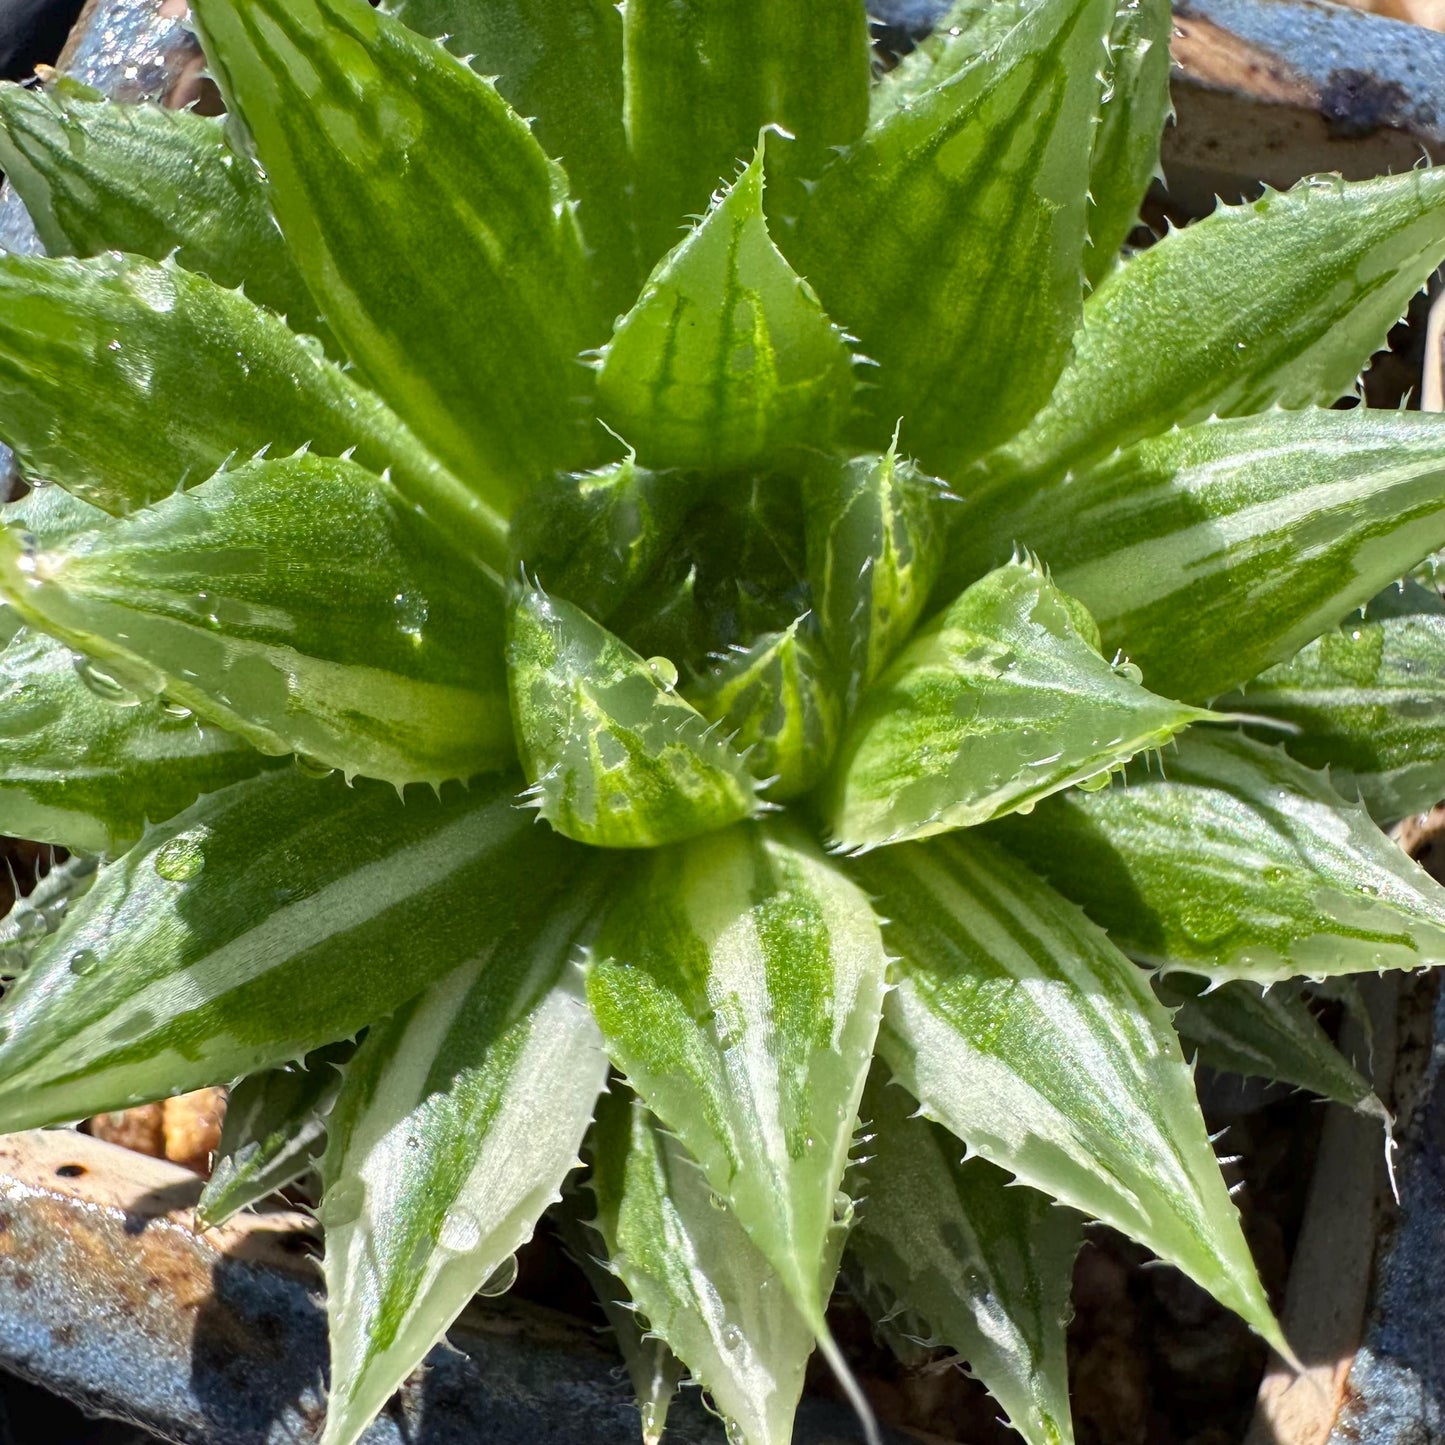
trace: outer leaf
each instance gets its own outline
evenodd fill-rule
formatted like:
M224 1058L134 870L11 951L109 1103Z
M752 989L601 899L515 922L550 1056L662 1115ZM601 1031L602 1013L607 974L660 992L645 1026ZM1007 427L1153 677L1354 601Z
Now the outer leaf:
M820 462L805 483L808 571L823 636L846 680L847 702L850 711L862 690L875 679L913 629L930 592L941 562L943 485L898 456L895 448L884 454Z
M753 814L760 806L746 763L691 705L675 694L676 671L666 658L645 660L577 608L525 585L513 599L509 620L508 671L518 742L531 793L543 817L566 836L600 847L655 846L723 826Z
M764 634L747 650L727 658L708 675L689 688L689 698L704 716L721 724L737 748L745 751L753 775L766 783L765 795L774 801L799 796L812 787L830 762L841 726L841 708L825 658L806 619L800 619L784 632Z
M197 1228L212 1229L301 1178L314 1167L325 1145L327 1117L341 1084L340 1067L351 1057L352 1047L348 1042L316 1050L298 1065L261 1070L230 1088L215 1164L195 1208Z
M463 483L436 462L390 410L277 320L243 298L174 266L110 256L82 262L7 256L0 260L0 437L16 451L25 472L58 482L105 509L119 514L168 496L179 484L200 482L233 455L247 457L269 446L282 453L306 445L319 454L338 455L354 447L357 460L377 472L388 469L399 491L446 526L457 544L501 570L507 566L506 524Z
M1286 1353L1218 1168L1177 1039L1145 976L1094 927L1028 870L976 838L956 838L878 852L856 869L893 921L885 931L889 949L899 955L900 984L890 995L879 1051L928 1116L941 1123L982 1156L1025 1182L1120 1229L1181 1269Z
M1361 807L1342 800L1325 779L1279 751L1239 736L1189 734L1171 752L1162 777L1131 769L1127 786L1054 799L1024 826L1009 822L994 835L1077 902L1133 957L1161 968L1198 973L1219 982L1241 977L1268 984L1302 974L1318 978L1390 968L1416 968L1445 961L1445 892L1374 826Z
M1201 1061L1213 1068L1286 1082L1383 1119L1389 1118L1370 1084L1337 1049L1315 1017L1297 985L1287 983L1263 990L1249 982L1229 983L1211 990L1204 979L1178 973L1155 979L1156 994L1172 1009L1175 1030Z
M0 1128L10 1131L88 1116L283 1064L374 1021L453 968L489 955L511 927L545 908L568 880L573 854L513 807L511 779L440 800L424 790L402 802L389 786L310 777L295 768L269 771L202 799L107 868L36 954L0 1010Z
M198 723L188 712L134 696L47 636L23 629L0 654L0 833L33 839L86 853L118 853L139 838L147 820L162 821L191 803L199 795L255 773L264 765L261 755L236 736Z
M1142 437L1217 415L1247 415L1272 406L1328 405L1345 394L1445 253L1445 170L1442 166L1357 183L1319 176L1237 207L1220 206L1209 218L1167 236L1114 273L1089 300L1072 357L1049 403L994 467L1003 486L1017 469L1053 476Z
M751 163L725 192L721 192L699 224L656 268L638 300L603 351L598 380L598 406L602 418L652 465L729 470L764 461L791 447L826 445L840 424L852 393L851 354L844 338L772 242L763 213L763 149L760 145Z
M126 105L88 100L6 84L0 87L0 165L25 204L49 255L93 256L105 251L126 251L160 261L173 254L180 265L228 287L244 285L252 300L286 317L293 329L320 332L323 323L272 219L263 178L252 163L229 146L223 120L148 104Z
M552 594L565 598L604 624L648 580L669 552L701 490L698 480L686 473L647 471L631 457L599 471L556 477L536 488L512 519L512 540L517 557Z
M494 955L443 978L367 1034L349 1068L329 1124L320 1217L325 1227L332 1375L324 1445L351 1445L474 1295L527 1239L573 1165L607 1071L600 1036L585 1006L580 974L571 957L574 939L599 899L596 885L580 888L538 928L517 930Z
M1445 669L1445 607L1436 591L1408 581L1372 600L1366 609L1246 685L1236 697L1237 706L1248 712L1294 725L1300 732L1283 740L1289 753L1310 767L1329 767L1336 787L1347 796L1356 791L1376 818L1387 821L1430 808L1445 796Z
M585 380L571 360L593 337L577 234L558 174L523 122L491 87L457 58L362 0L197 0L194 9L209 60L232 109L243 117L270 179L272 206L302 274L347 352L383 396L437 454L502 512L540 473L576 462L584 441L577 398Z
M299 456L248 464L134 515L68 538L55 550L42 550L23 534L0 532L0 589L27 615L140 692L163 693L272 754L298 751L328 766L400 783L464 778L510 761L512 742L502 656L503 619L500 593L489 578L450 556L432 525L401 502L389 485L351 462Z
M1195 701L1215 697L1304 647L1445 541L1445 419L1432 415L1360 410L1278 413L1207 423L1147 440L1062 483L1051 485L994 529L999 553L1003 526L1047 560L1062 586L1093 611L1107 647L1125 649L1162 693Z
M36 945L59 927L71 905L91 887L97 873L98 861L93 856L74 855L61 861L52 860L48 870L36 880L29 893L18 895L10 909L0 920L0 977L10 980L27 966Z
M633 301L652 258L641 258L632 206L631 163L624 120L621 10L610 0L446 0L402 0L393 13L424 36L449 36L449 46L484 76L496 75L497 89L519 115L532 118L532 127L545 152L565 165L587 243L590 260L609 313L619 312Z
M635 162L638 222L647 261L669 250L685 217L703 212L713 189L753 151L760 129L775 124L796 140L770 164L790 183L775 196L774 218L793 216L799 199L795 181L819 174L834 147L851 143L862 132L867 114L871 60L865 19L853 0L632 0L624 7L626 128Z
M885 960L876 921L864 895L793 833L781 827L750 824L652 855L605 921L588 978L589 999L614 1059L647 1105L699 1163L711 1189L726 1201L827 1350L823 1311L832 1283L827 1246L882 1002Z
M1114 267L1121 247L1138 220L1140 208L1150 184L1159 174L1160 134L1171 112L1169 96L1171 8L1167 0L1120 0L1110 35L1105 94L1094 139L1090 168L1089 249L1083 261L1090 285L1096 285Z
M1188 724L1209 715L1156 696L1139 686L1137 669L1108 664L1098 651L1092 620L1033 563L1013 562L977 582L916 636L867 696L844 739L830 792L829 822L839 848L855 851L968 826L1020 809L1073 784L1099 779L1141 750L1160 746Z
M900 1087L885 1087L876 1070L862 1105L872 1127L866 1198L848 1246L851 1258L906 1311L924 1320L933 1338L957 1351L1002 1407L1011 1425L1029 1445L1071 1445L1072 1436L1065 1339L1074 1260L1082 1243L1082 1220L1034 1190L1010 1186L1006 1175L981 1159L961 1161L959 1144L943 1130L914 1113L916 1106Z
M1111 0L1044 0L981 63L969 66L879 121L827 171L810 194L789 254L832 316L861 339L862 349L880 364L876 387L863 397L869 421L863 438L876 444L904 416L903 444L926 467L943 473L1007 439L1042 405L1062 367L1080 314L1092 119L1098 103L1100 51L1112 17Z
M602 1102L595 1140L594 1190L598 1207L596 1226L606 1243L610 1267L617 1272L653 1332L661 1336L709 1393L740 1445L787 1445L814 1335L775 1271L726 1206L720 1206L700 1168L640 1102L614 1094ZM830 1250L832 1268L836 1270L838 1249Z

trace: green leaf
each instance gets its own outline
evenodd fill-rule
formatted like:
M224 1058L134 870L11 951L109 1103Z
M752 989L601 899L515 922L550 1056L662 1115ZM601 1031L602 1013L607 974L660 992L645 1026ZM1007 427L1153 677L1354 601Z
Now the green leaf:
M83 852L118 854L139 838L147 821L164 821L205 793L258 772L265 760L235 735L198 723L187 710L135 696L57 641L24 628L0 653L0 832Z
M883 454L819 462L804 485L808 574L824 639L846 680L846 701L850 712L862 690L876 678L914 628L938 573L944 536L941 507L947 496L942 483L922 473L893 449Z
M1096 287L1115 265L1123 243L1138 222L1140 208L1151 183L1159 176L1160 135L1171 112L1169 89L1172 10L1168 0L1120 0L1109 38L1109 56L1105 74L1105 93L1094 138L1090 165L1089 246L1083 261L1089 283Z
M1240 710L1297 727L1299 732L1283 739L1289 753L1310 767L1330 769L1333 784L1347 797L1357 791L1375 818L1387 821L1430 809L1445 796L1445 731L1439 724L1445 713L1445 607L1436 591L1408 581L1376 597L1366 609L1245 685L1232 701Z
M1321 635L1445 541L1445 417L1358 409L1261 415L1202 424L1146 440L1066 480L1042 489L1003 526L1047 561L1061 585L1093 611L1107 647L1125 650L1161 693L1194 701L1218 697Z
M793 447L826 445L841 422L853 391L852 360L847 342L772 242L763 213L763 146L733 184L718 195L702 220L662 261L602 352L597 384L601 419L636 449L648 465L729 470L767 461Z
M15 450L26 474L54 481L110 512L123 513L168 496L178 485L201 482L233 455L248 457L268 446L280 454L304 446L324 456L347 452L375 472L388 470L399 491L445 526L457 545L501 571L509 565L505 522L466 486L441 466L382 403L277 319L241 297L172 265L112 256L83 261L7 256L0 258L0 437Z
M666 658L644 659L576 607L551 597L532 584L516 591L509 614L508 672L519 747L532 798L544 818L566 836L600 847L651 847L704 832L752 815L761 807L747 763L692 706L675 693L676 670Z
M1371 1085L1338 1050L1312 1012L1298 984L1291 982L1264 989L1243 980L1211 989L1206 979L1178 973L1155 978L1155 992L1172 1011L1175 1030L1200 1060L1211 1068L1288 1083L1388 1121L1388 1116Z
M833 1361L822 1313L832 1285L828 1245L882 1003L885 961L878 925L863 894L789 828L753 823L651 854L610 909L598 939L588 978L589 998L615 1063L642 1099L700 1166L711 1190L725 1200Z
M1342 799L1325 779L1279 751L1237 735L1190 733L1169 754L1162 776L1131 768L1127 786L1054 798L1024 825L1009 821L991 833L1102 924L1120 948L1145 964L1200 974L1218 983L1241 978L1268 984L1302 974L1318 978L1390 968L1412 969L1445 962L1445 891L1376 828L1360 806Z
M1286 193L1268 191L1259 201L1220 207L1202 221L1172 232L1113 273L1088 301L1073 355L1047 405L993 467L996 485L1015 485L1016 470L1050 477L1154 433L1217 415L1248 415L1275 405L1291 408L1330 404L1353 389L1359 374L1445 254L1445 166L1358 182L1313 176Z
M403 503L390 485L349 461L302 456L246 464L147 509L44 548L12 529L0 533L0 589L27 617L96 661L106 674L140 693L159 693L240 735L267 754L299 752L328 767L402 783L462 778L507 764L513 748L502 656L504 618L500 590L488 576L451 556L431 523Z
M512 778L437 797L423 789L402 801L388 785L313 778L296 768L263 773L202 799L106 868L35 956L0 1008L0 1125L6 1132L90 1116L283 1064L374 1022L449 970L489 955L511 928L544 910L569 880L573 852L514 808Z
M890 994L878 1050L929 1118L943 1125L984 1158L1032 1186L1121 1230L1178 1267L1287 1354L1229 1199L1168 1014L1153 996L1147 978L1074 908L1028 870L975 837L956 837L872 853L853 870L893 921L884 932L901 981Z
M626 127L635 164L635 206L646 259L651 261L671 248L686 217L703 212L714 189L752 153L761 129L774 124L796 139L773 154L769 167L779 188L772 211L775 221L796 215L801 181L821 172L833 148L853 142L863 130L868 113L871 60L865 16L854 0L631 0L623 9Z
M592 1286L628 1372L636 1396L644 1445L658 1445L663 1437L669 1408L684 1374L683 1366L661 1338L648 1330L621 1281L595 1252L600 1246L596 1229L583 1221L580 1190L565 1190L561 1205L551 1218L570 1257L578 1264ZM599 1114L606 1114L610 1098L605 1093L599 1103Z
M561 596L605 624L650 577L669 553L701 491L698 479L686 473L642 469L632 456L595 472L557 476L539 485L513 514L511 534L516 557L552 595Z
M876 446L904 416L903 445L928 469L944 473L1008 438L1044 403L1062 367L1080 316L1090 153L1102 44L1112 18L1112 0L1044 0L980 63L968 66L881 119L823 175L809 196L788 256L816 288L828 313L860 339L862 350L879 364L876 386L859 397L868 417L861 439Z
M614 1094L603 1100L596 1130L592 1184L598 1207L595 1225L606 1243L610 1268L618 1274L652 1332L664 1339L730 1422L729 1437L744 1445L788 1445L814 1333L770 1264L676 1138L637 1100ZM824 1270L836 1270L841 1230Z
M244 120L269 178L271 202L292 254L332 328L360 371L433 450L503 514L538 475L576 461L589 443L581 429L585 377L572 358L595 337L596 307L587 293L579 241L560 173L494 88L445 50L362 0L198 0L193 9L211 67L230 105Z
M22 199L49 254L91 256L107 251L127 252L161 261L173 255L180 267L206 275L224 287L244 286L251 300L287 318L293 330L327 334L271 215L264 179L253 164L229 145L223 120L154 105L99 102L7 84L0 86L0 166Z
M8 913L0 918L0 978L13 979L27 966L36 946L59 927L69 909L93 884L99 864L95 856L73 855L61 861L52 860L47 871L36 879L29 893L17 896Z
M348 1068L329 1126L320 1217L326 1232L325 1269L331 1349L331 1386L323 1445L352 1445L478 1289L505 1287L516 1273L512 1253L527 1241L573 1165L607 1073L600 1037L586 1006L572 948L599 900L600 871L542 921L506 936L492 955L449 974L369 1031Z
M704 717L722 724L735 748L745 753L753 775L765 783L764 795L774 801L800 796L814 785L832 758L841 725L841 708L825 657L806 619L799 619L785 631L763 634L749 649L732 654L686 690L688 698Z
M215 1163L195 1208L196 1225L200 1230L218 1228L243 1209L255 1205L304 1176L315 1165L325 1146L326 1118L340 1088L342 1067L352 1055L352 1044L345 1042L314 1051L298 1064L263 1070L248 1076L230 1089Z
M589 253L588 258L608 315L621 311L634 299L648 268L639 250L630 181L632 169L624 120L622 19L620 7L609 0L452 0L401 0L392 13L426 37L448 37L449 49L466 57L478 74L496 77L497 90L518 114L529 118L542 149L565 165Z
M1099 652L1091 618L1031 561L1015 561L977 582L915 636L864 700L843 741L829 793L829 822L839 849L857 851L981 823L1011 811L1028 810L1039 799L1070 785L1099 780L1141 750L1157 748L1190 723L1210 715L1156 696L1139 685L1137 668L1107 662Z
M870 1156L865 1167L867 1196L848 1244L850 1259L905 1312L923 1321L932 1339L957 1351L1002 1407L1010 1424L1029 1445L1072 1445L1065 1337L1074 1261L1082 1242L1082 1220L1035 1190L1010 1186L1006 1174L981 1159L961 1160L961 1146L941 1128L915 1113L916 1105L901 1088L886 1086L876 1070L863 1099L863 1117L871 1123Z

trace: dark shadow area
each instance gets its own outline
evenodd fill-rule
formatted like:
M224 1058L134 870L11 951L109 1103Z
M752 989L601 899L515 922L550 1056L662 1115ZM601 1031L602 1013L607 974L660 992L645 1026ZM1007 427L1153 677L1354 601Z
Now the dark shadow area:
M18 1377L0 1374L0 1445L153 1445L156 1437L129 1424L114 1420L92 1419L70 1403Z
M54 63L83 5L83 0L0 0L0 78L16 81L24 80L33 73L37 64Z

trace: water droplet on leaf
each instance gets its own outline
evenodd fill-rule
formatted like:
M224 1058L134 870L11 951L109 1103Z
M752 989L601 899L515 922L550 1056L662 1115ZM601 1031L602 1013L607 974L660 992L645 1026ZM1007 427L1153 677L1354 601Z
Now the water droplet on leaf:
M203 830L179 835L167 843L157 852L154 862L156 872L163 878L172 882L187 882L199 876L205 868L204 844L207 836Z
M647 664L649 671L667 693L674 691L678 681L678 671L674 664L665 656L655 656L648 659Z
M100 958L92 949L80 949L70 957L68 966L71 973L80 976L87 976L94 973L100 965Z

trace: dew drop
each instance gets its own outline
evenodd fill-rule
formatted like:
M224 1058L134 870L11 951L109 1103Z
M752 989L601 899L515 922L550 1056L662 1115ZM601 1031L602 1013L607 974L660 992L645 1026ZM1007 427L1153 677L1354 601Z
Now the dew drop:
M481 1227L475 1216L464 1210L448 1211L443 1222L437 1242L441 1248L456 1254L466 1254L476 1249L481 1242L482 1236Z
M737 1350L743 1345L743 1335L739 1327L734 1324L728 1324L722 1332L722 1342L728 1350Z
M647 660L648 669L663 690L670 693L675 690L678 680L678 671L674 664L665 656L654 656Z
M106 702L122 707L132 707L138 705L141 699L121 684L117 679L101 670L86 657L75 653L73 660L75 670L81 681L92 694Z
M166 843L157 853L154 862L156 873L170 882L187 882L199 876L205 868L204 845L207 835L202 829L184 833Z
M303 754L297 754L295 763L297 770L309 777L321 779L328 777L337 770L319 760Z
M721 1211L726 1210L728 1206L724 1198L715 1192L710 1194L709 1199L709 1203L713 1209Z
M509 1255L493 1271L478 1290L478 1294L484 1297L495 1297L507 1293L515 1284L518 1274L518 1263L515 1255Z
M855 1211L855 1205L853 1199L842 1190L835 1194L833 1201L833 1216L835 1225L847 1227L851 1225Z
M80 976L87 976L96 972L100 965L100 959L96 952L90 949L81 949L72 954L67 965L71 973Z
M365 1203L365 1187L361 1179L351 1178L342 1181L325 1192L318 1214L325 1229L336 1229L353 1223L360 1217Z
M405 635L415 641L420 641L424 626L428 619L429 611L427 601L419 594L408 592L399 592L394 596L393 605L396 616L398 629Z
M1133 662L1126 659L1115 665L1114 670L1117 675L1136 685L1141 685L1143 681L1143 674L1141 668Z
M162 710L167 717L179 720L190 720L193 716L192 710L180 704L172 702L164 702Z
M37 911L30 910L13 915L11 922L11 926L15 935L21 939L34 938L47 932L47 925L43 914Z

